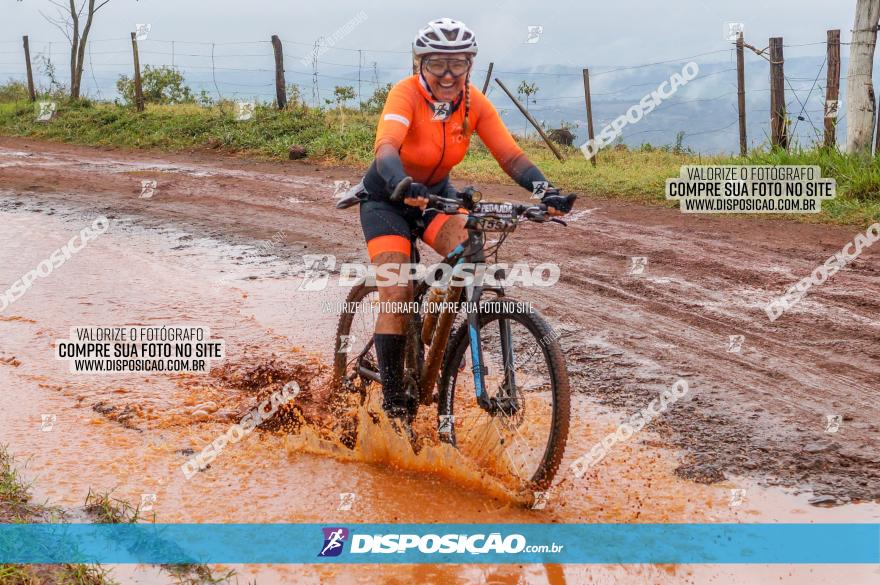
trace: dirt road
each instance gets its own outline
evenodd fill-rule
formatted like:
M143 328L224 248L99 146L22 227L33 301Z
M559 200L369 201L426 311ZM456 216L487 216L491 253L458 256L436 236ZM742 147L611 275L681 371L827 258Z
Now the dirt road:
M777 220L685 216L676 210L582 197L568 226L523 225L505 245L500 261L559 262L562 280L554 287L518 290L515 295L532 303L561 331L575 394L574 425L563 466L589 449L625 415L640 409L678 378L687 378L692 392L649 427L649 432L617 449L606 462L563 491L547 513L557 521L690 521L737 518L725 501L729 487L746 486L754 495L752 518L859 518L878 517L876 504L824 510L804 504L811 497L832 505L880 499L880 248L871 248L773 323L762 307L854 238L865 226L837 227ZM77 473L77 458L91 452L92 464L118 478L180 463L180 440L189 434L193 448L206 441L186 429L195 406L212 401L222 406L200 426L201 437L210 436L246 402L255 377L296 372L320 377L322 360L329 361L335 317L318 309L329 294L295 292L304 253L334 253L340 262L366 259L356 211L336 211L331 202L335 180L358 181L358 170L299 163L262 162L202 153L171 155L112 151L0 138L0 206L6 250L14 250L0 271L4 288L50 253L69 232L102 213L116 222L107 241L102 240L0 314L0 384L21 392L2 401L24 418L4 427L0 439L35 455L52 480L44 494L73 505L96 480ZM352 515L352 521L443 521L452 508L462 521L539 521L491 496L489 505L473 493L488 493L463 467L445 479L477 492L439 487L419 474L432 468L428 459L400 461L391 451L343 455L321 441L266 436L243 447L218 466L226 470L249 469L241 485L211 478L212 489L191 489L179 479L156 479L152 487L165 492L164 521L318 521L326 516L304 503L354 478L358 493L373 498L371 511ZM188 376L152 377L141 384L106 377L79 379L51 357L51 344L74 325L150 323L203 320L229 343L230 363L207 383ZM63 445L26 429L41 410L20 397L56 401L59 413L75 403L83 420L102 430ZM406 491L380 470L352 472L351 462L393 462L414 471ZM256 519L227 505L242 493L267 506ZM436 499L439 492L451 498L440 508L393 504L413 493ZM525 199L504 185L481 185L485 199ZM294 453L295 462L269 480L259 474ZM140 456L122 460L101 450L136 449ZM271 500L288 490L298 512ZM143 179L158 182L152 197L141 198ZM652 582L669 577L661 570L643 579ZM642 271L633 270L634 257L647 259ZM462 569L456 578L468 582L473 569ZM120 480L132 495L143 487ZM50 471L59 456L66 471ZM290 487L305 476L316 482ZM266 460L253 469L249 457ZM805 494L795 504L791 492Z

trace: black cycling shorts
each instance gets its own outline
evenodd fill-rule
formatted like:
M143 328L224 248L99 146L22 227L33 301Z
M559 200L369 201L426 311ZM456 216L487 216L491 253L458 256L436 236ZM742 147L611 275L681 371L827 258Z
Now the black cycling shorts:
M409 256L411 252L411 243L414 238L420 238L433 248L436 236L443 224L452 216L440 213L436 209L423 212L420 208L403 204L394 204L387 201L367 200L360 204L360 216L361 224L371 260L379 254L386 252L400 252Z

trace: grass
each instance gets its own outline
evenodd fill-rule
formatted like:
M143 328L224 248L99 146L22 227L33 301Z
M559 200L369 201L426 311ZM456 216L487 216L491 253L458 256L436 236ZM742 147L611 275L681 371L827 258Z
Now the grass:
M7 446L0 446L0 510L2 510L2 519L6 522L25 522L34 515L35 511L29 504L30 496L30 484L24 483L15 467L15 459L8 451Z
M112 490L105 492L97 492L90 489L87 495L83 509L99 523L110 523L114 524L127 523L137 523L140 519L140 507L132 505L127 501L111 497ZM171 575L175 582L181 585L208 585L228 582L235 574L234 570L222 576L215 577L208 566L201 564L180 564L174 565L164 564L160 566ZM87 580L81 585L92 585ZM72 583L80 584L80 581L72 581Z
M595 168L584 158L579 149L562 146L558 147L567 160L560 162L544 143L531 140L524 140L519 142L532 161L559 187L594 196L620 198L643 202L650 202L668 205L664 197L665 181L672 176L678 176L680 166L687 164L703 164L720 163L722 159L715 157L700 157L690 154L657 149L650 151L624 149L603 151L599 154L599 163ZM456 176L464 179L480 181L490 180L514 185L485 147L479 146L455 169Z
M114 582L108 577L108 571L99 565L75 565L71 564L57 565L0 565L0 582L4 585L45 585L49 584L68 585L107 585Z
M109 577L107 571L99 565L66 564L56 565L38 565L0 564L0 582L4 585L41 585L48 584L71 585L108 585L114 583ZM0 523L25 523L38 522L47 515L48 510L30 503L30 485L24 482L15 466L15 458L9 453L7 445L0 445Z
M363 146L372 141L373 128L367 116L347 115L344 124L336 117L327 115L320 110L303 108L282 112L263 106L257 107L253 118L246 122L236 121L233 104L224 103L208 108L190 104L168 106L150 105L145 112L139 113L130 108L103 103L79 102L58 103L58 116L48 122L36 121L34 106L28 102L0 103L0 134L34 137L79 144L178 151L196 148L220 149L231 152L243 152L286 160L290 144L299 144L308 150L310 157L352 163L363 163L366 153Z
M0 583L7 585L39 585L40 581L36 574L26 565L14 565L8 564L6 565L0 565Z
M771 165L816 165L822 167L822 177L834 177L837 182L837 198L822 202L822 215L814 219L838 223L852 223L869 224L880 220L880 157L851 155L843 154L836 150L822 148L810 150L799 149L788 152L781 150L770 152L753 152L748 157L733 159L732 164ZM808 215L805 219L813 219Z
M100 565L67 564L44 565L0 564L0 585L115 585L107 570ZM30 503L30 485L24 482L15 466L15 459L4 445L0 445L0 523L22 522L27 523L39 522L48 516L49 509ZM89 489L83 509L100 523L136 523L140 518L139 508L125 501L111 496L112 491L99 492ZM185 585L204 585L228 582L234 576L235 570L216 578L208 566L197 564L179 565L161 565L178 584Z
M126 501L111 497L112 490L103 493L91 490L90 488L84 503L84 510L93 517L99 523L117 524L124 523L135 523L140 519L139 506L134 506Z
M109 583L116 583L109 578L109 572L99 565L80 565L66 564L62 566L58 576L58 582L68 585L105 585Z
M172 577L178 585L213 585L221 583L228 583L236 574L236 570L231 570L223 576L215 577L209 567L205 565L195 564L181 564L177 565L161 565Z
M236 121L234 104L224 101L209 107L192 104L172 105L149 105L141 114L129 107L85 100L74 102L60 100L56 117L48 123L35 120L35 105L25 101L0 102L0 135L23 136L77 144L177 151L211 149L279 160L287 159L290 145L304 146L310 160L326 164L347 164L363 168L370 163L377 115L348 110L326 110L297 106L280 112L266 105L258 105L251 121ZM576 148L560 147L567 160L562 164L542 142L530 139L519 141L528 155L558 187L594 196L617 198L670 207L678 204L664 200L665 179L676 176L683 164L777 164L820 165L824 176L837 178L838 199L824 202L821 214L787 215L799 221L851 224L866 224L880 220L880 158L844 155L827 149L765 152L755 151L746 157L704 156L669 147L653 147L606 149L599 154L599 166L593 167ZM479 140L474 140L470 153L452 174L455 181L498 182L514 185Z

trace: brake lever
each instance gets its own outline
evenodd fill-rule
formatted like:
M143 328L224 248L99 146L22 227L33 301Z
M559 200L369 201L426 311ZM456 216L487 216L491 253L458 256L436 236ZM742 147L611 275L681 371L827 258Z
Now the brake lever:
M536 207L531 208L535 211L527 211L524 215L525 218L531 221L539 223L543 223L549 221L550 219L545 210Z
M457 214L462 203L460 200L456 199L447 198L435 195L429 195L429 208L434 209L445 214L451 215L452 214Z

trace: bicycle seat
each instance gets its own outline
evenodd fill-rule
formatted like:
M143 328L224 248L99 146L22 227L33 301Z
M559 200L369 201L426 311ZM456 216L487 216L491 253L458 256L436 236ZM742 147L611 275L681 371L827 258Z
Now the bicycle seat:
M363 200L366 194L364 189L363 180L356 185L339 195L336 205L336 209L345 209L353 206Z

